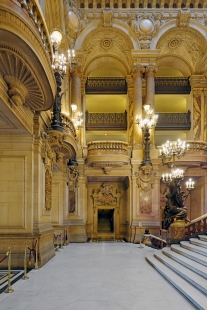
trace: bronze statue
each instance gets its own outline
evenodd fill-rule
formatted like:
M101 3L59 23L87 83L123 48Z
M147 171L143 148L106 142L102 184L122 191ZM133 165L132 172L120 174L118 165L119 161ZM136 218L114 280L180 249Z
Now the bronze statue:
M168 185L169 189L169 194L166 194L167 201L164 210L164 219L163 228L167 230L170 226L171 224L177 220L186 220L187 222L187 210L183 203L185 198L184 192L182 190L179 183L174 180Z

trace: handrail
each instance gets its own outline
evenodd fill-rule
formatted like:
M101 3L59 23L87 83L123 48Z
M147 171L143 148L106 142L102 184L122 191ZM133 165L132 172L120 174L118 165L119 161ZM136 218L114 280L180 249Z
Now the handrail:
M190 237L198 235L199 233L203 233L207 231L207 214L205 214L193 220L187 224L185 226L185 239L189 239Z
M150 237L152 245L153 245L157 248L162 249L162 248L167 246L167 241L157 236L150 234Z

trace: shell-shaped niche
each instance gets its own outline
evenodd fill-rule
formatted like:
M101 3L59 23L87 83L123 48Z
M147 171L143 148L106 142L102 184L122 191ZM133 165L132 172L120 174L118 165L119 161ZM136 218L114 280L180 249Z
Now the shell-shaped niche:
M8 93L11 99L18 105L24 105L29 107L33 110L40 110L44 105L44 97L42 89L31 69L27 63L23 59L19 54L13 53L9 51L1 50L0 53L0 73L9 87Z

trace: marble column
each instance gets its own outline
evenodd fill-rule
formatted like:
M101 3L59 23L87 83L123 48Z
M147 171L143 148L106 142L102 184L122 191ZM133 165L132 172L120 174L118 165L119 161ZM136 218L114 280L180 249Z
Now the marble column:
M204 124L203 129L204 127L203 131L204 129L204 139L203 139L206 143L207 141L207 88L204 88L204 92L203 90L204 96Z
M199 140L203 140L202 127L202 88L193 88L193 140L197 141Z
M82 106L81 93L81 85L82 69L80 65L74 65L71 69L71 104L77 104L76 117L78 112L83 112ZM77 139L81 145L82 141L82 129L80 128L76 131L77 135Z
M142 149L142 131L140 127L136 124L136 119L137 115L143 116L142 115L142 80L144 68L143 66L135 66L132 68L133 86L134 91L133 98L133 144L134 148L140 149L141 147Z
M81 112L82 111L81 96L81 81L82 73L81 66L73 66L71 70L71 78L72 76L71 83L71 103L75 103L77 106L77 112Z
M145 104L149 104L152 110L154 111L155 109L154 103L155 91L155 74L157 70L157 67L153 65L150 65L146 67L146 91ZM154 137L155 133L155 129L153 127L150 132L150 141L153 146L155 143L155 139Z

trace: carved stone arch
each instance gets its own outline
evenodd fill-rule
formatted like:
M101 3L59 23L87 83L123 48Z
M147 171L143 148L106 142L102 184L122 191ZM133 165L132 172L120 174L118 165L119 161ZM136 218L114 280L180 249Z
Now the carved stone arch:
M205 52L207 48L207 44L205 38L196 30L188 27L179 28L179 33L177 28L171 29L162 36L157 43L156 48L160 50L160 59L164 57L169 57L169 59L182 59L185 64L190 68L191 74L201 74L207 69L202 67L204 57L206 52Z
M81 32L79 32L76 40L74 48L77 50L81 50L83 47L84 42L85 42L87 37L91 35L91 33L95 33L97 31L106 31L106 28L109 33L114 30L115 31L117 31L121 36L121 34L129 40L130 44L131 47L132 45L132 49L139 49L139 42L135 33L130 27L129 25L117 19L118 20L114 19L113 20L112 26L103 28L100 24L100 18L96 21L89 22L87 25L85 25Z
M118 76L123 76L123 77L129 74L129 67L124 64L119 58L112 55L104 56L106 55L100 55L95 58L90 60L92 61L85 66L84 67L84 73L86 76L90 76L91 73L95 70L103 66L104 67L112 68L111 69L111 73L113 69L120 72L120 75Z
M172 55L164 55L160 57L159 57L157 61L157 67L159 68L163 67L168 68L166 67L173 68L174 68L180 71L184 77L188 77L192 74L193 70L193 68L187 63L183 57Z
M104 58L109 59L113 58L115 60L114 64L116 68L121 67L123 74L129 74L131 66L132 59L131 58L131 49L133 49L133 45L130 39L126 34L119 30L115 28L109 27L100 27L89 34L85 39L82 45L82 49L84 52L84 59L83 63L85 64L84 73L89 66L89 65L94 62L94 64L98 65L97 59ZM117 60L117 65L115 64ZM107 65L107 62L104 63ZM86 71L90 71L89 69Z

